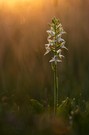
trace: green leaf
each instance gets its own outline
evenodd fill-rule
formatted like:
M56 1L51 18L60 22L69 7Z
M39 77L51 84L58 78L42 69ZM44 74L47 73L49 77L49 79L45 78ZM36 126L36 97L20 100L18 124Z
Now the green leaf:
M42 104L37 100L35 99L31 99L30 102L32 109L32 111L36 113L39 113L43 112L44 108Z
M67 97L62 103L59 107L58 105L57 112L57 116L64 117L64 118L68 118L70 113L71 107L71 100Z

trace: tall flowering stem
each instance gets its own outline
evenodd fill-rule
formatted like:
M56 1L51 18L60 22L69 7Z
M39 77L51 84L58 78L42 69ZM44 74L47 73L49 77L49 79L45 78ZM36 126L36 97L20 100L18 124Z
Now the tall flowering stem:
M47 30L48 35L48 39L46 40L48 40L48 44L45 44L45 47L46 51L44 55L48 54L48 53L52 52L53 56L49 62L51 63L52 69L54 73L54 114L56 114L56 111L58 103L58 78L57 74L58 75L57 71L58 63L61 62L62 62L62 58L64 58L64 55L62 55L62 50L64 49L68 50L65 46L65 41L62 37L62 35L66 33L63 28L62 25L57 18L54 17L52 20L52 23L50 25L50 30Z

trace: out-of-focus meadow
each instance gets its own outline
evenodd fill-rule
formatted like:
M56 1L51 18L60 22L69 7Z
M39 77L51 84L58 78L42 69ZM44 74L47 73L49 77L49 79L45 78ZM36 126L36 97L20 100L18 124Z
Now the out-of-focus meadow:
M48 61L49 60L47 56L45 58L44 55L45 49L44 44L47 43L47 35L46 30L49 29L48 24L51 20L51 18L55 16L59 18L67 34L65 35L66 45L69 51L65 54L67 58L65 58L63 62L59 67L59 86L60 96L64 96L64 95L68 96L72 95L74 97L76 94L83 93L83 95L87 96L89 87L88 83L89 77L89 48L88 43L89 45L89 39L88 35L89 33L88 29L89 27L88 8L89 4L88 0L81 1L81 0L76 1L74 0L51 0L47 1L43 0L31 0L27 1L20 1L16 2L2 1L0 3L0 88L1 94L9 92L11 95L18 97L19 95L20 97L28 95L34 97L43 99L45 98L49 98L53 88L52 79L52 74L50 65Z
M10 101L10 104L14 103L14 108L18 110L20 106L23 106L28 99L32 98L37 99L43 103L47 106L48 104L53 105L53 75L49 61L50 56L44 56L45 50L45 43L47 43L47 35L46 30L49 29L48 23L51 21L52 17L57 16L55 17L59 18L64 28L67 33L64 37L66 41L66 45L68 49L68 52L64 52L65 54L65 58L61 64L59 64L59 101L64 100L68 96L72 98L76 97L77 99L81 98L87 101L89 97L89 0L76 0L78 1L72 0L20 0L16 1L14 0L10 1L10 0L4 1L6 0L1 0L0 3L0 102L6 104ZM5 109L8 110L8 107ZM11 134L9 131L9 135ZM16 107L17 104L17 109Z

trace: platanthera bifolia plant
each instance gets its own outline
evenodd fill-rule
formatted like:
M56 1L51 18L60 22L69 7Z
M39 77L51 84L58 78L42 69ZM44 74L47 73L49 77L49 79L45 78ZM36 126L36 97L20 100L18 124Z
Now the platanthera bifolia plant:
M65 41L62 37L62 35L66 33L63 28L62 25L58 19L54 17L52 20L52 22L53 23L49 24L50 28L50 30L47 30L48 36L47 41L48 39L48 44L45 44L45 47L46 51L44 55L45 55L51 52L53 56L52 57L50 61L49 61L51 64L54 75L54 113L55 115L56 111L58 104L58 74L57 69L58 71L57 67L58 69L58 63L61 62L62 62L62 60L64 57L63 53L62 55L62 50L64 49L68 50L65 46Z

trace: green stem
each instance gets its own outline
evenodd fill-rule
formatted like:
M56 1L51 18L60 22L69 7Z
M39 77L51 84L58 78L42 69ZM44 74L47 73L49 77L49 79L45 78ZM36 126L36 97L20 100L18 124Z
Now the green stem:
M54 114L56 114L57 104L57 65L55 63L54 68Z
M57 83L57 108L58 106L58 76L56 77Z

